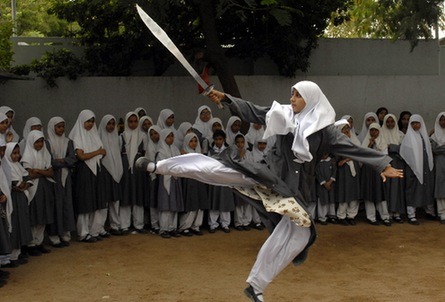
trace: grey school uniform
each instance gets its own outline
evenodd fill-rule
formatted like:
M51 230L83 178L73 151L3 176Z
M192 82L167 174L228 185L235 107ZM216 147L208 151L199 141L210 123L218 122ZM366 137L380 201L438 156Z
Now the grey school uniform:
M64 160L64 164L54 160L50 161L54 171L53 179L57 182L54 185L55 206L54 217L54 223L49 225L47 229L49 235L51 236L55 235L62 236L67 232L76 230L73 205L73 197L71 176L71 170L77 161L75 154L72 140L69 140ZM64 187L62 183L62 168L68 168L68 173ZM51 150L50 142L46 141L48 150Z
M434 172L429 170L428 157L423 140L422 139L423 151L423 184L420 183L411 168L407 164L406 167L405 177L406 183L406 205L409 207L426 207L433 204L434 184Z
M92 213L101 208L98 196L98 178L83 161L78 161L76 164L75 180L73 196L74 198L74 209L76 214L85 214ZM99 171L101 169L97 166L97 174Z
M328 161L320 161L316 166L316 175L318 184L316 187L317 196L319 201L322 205L327 205L335 202L335 194L334 185L329 192L322 184L332 179L336 180L336 167L335 162L332 158Z
M54 206L55 202L54 191L54 183L50 182L46 177L40 177L38 183L36 192L34 197L31 201L29 207L30 218L30 222L31 226L45 225L54 223Z
M209 200L210 202L209 209L213 211L228 212L234 211L235 207L235 202L233 194L233 190L227 187L209 185ZM216 152L210 148L209 153L210 156L217 156ZM230 149L225 149L227 153Z
M405 194L406 190L405 185L405 179L401 178L389 178L384 185L385 189L385 196L388 203L388 208L389 212L402 214L406 213ZM388 148L389 156L394 160L390 163L394 168L399 169L406 170L406 165L404 161L401 157L399 153L400 149L400 145L391 144Z
M15 190L13 185L11 192L12 206L13 204L13 211L11 215L11 221L12 231L10 239L11 239L11 247L14 249L19 249L23 246L27 245L33 240L32 235L30 221L29 208L28 203L28 199L23 191ZM23 181L29 180L29 177L24 177Z
M337 167L337 175L335 187L336 195L336 199L338 203L346 203L357 200L361 199L360 186L360 167L357 161L352 161L354 166L355 176L352 175L351 169L349 165L345 164ZM340 157L337 160L338 162L344 159Z
M434 196L437 201L437 208L438 214L441 220L445 220L445 145L440 146L433 140L431 140L435 163L434 162L435 172L435 185Z

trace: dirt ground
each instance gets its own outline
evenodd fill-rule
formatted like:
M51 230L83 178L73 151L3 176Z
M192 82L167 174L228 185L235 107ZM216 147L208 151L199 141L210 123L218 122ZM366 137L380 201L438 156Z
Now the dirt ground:
M52 250L50 254L31 258L28 264L9 270L11 274L8 284L0 289L0 301L179 301L183 302L200 301L248 301L243 292L245 281L259 248L268 236L267 231L232 231L229 235L219 231L214 234L205 232L204 236L163 239L153 234L142 234L114 237L95 243L72 242L70 247ZM311 249L307 262L298 267L288 266L270 285L264 294L267 301L445 301L445 226L433 221L422 221L421 226L413 226L406 223L390 227L374 226L361 222L354 226L327 225L318 227L319 238Z

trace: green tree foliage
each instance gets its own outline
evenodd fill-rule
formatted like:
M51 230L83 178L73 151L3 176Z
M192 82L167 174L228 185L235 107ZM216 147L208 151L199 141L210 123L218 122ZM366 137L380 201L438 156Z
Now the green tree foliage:
M0 19L0 70L9 70L12 60L13 57L12 44L9 39L12 33L12 23Z
M348 10L344 11L339 11L332 14L331 20L326 32L326 36L330 37L357 38L377 38L402 39L409 40L413 49L416 46L419 39L427 39L432 37L432 28L443 23L443 0L349 0L347 3Z

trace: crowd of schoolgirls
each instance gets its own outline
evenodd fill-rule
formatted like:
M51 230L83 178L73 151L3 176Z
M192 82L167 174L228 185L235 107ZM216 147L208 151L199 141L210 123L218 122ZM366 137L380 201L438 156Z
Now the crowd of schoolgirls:
M14 110L4 105L0 109L0 152L1 158L0 181L0 267L14 267L26 263L28 256L37 256L51 252L44 245L45 234L51 247L58 248L69 246L73 233L80 242L93 243L115 235L154 233L164 238L201 235L203 226L211 233L221 230L229 234L231 225L237 230L263 229L263 225L255 209L232 193L230 188L206 185L195 180L157 175L136 169L135 161L143 155L153 162L186 153L202 153L213 157L226 150L235 160L257 162L267 165L267 153L275 143L273 137L263 140L264 126L251 124L245 136L240 131L242 123L239 117L232 116L224 129L222 120L214 116L209 106L200 106L194 123L184 122L176 129L174 112L169 109L162 110L155 124L143 107L127 113L121 125L114 115L106 115L99 121L91 110L82 110L71 130L65 131L67 125L62 117L52 117L45 128L40 119L34 116L26 121L21 138L13 129ZM335 158L328 154L318 163L313 188L313 199L308 205L309 212L320 224L335 223L353 226L361 204L363 204L368 222L376 225L382 223L388 226L395 222L402 223L406 219L412 225L420 224L415 210L422 208L428 217L445 223L445 188L444 184L445 172L445 112L439 113L433 130L429 134L421 116L402 111L398 120L383 107L375 113L366 113L360 134L356 133L352 117L345 116L335 124L342 135L348 135L353 143L385 152L393 158L392 166L405 170L405 179L389 179L384 183L375 171L349 158ZM9 273L0 269L0 286L4 284Z

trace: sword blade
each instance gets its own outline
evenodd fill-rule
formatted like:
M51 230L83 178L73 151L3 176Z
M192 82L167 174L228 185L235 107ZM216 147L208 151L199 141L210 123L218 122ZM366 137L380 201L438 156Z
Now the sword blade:
M208 90L209 86L200 76L190 64L183 55L166 33L140 6L136 4L137 11L140 17L147 27L158 40L169 50L184 67L195 80L204 90Z

